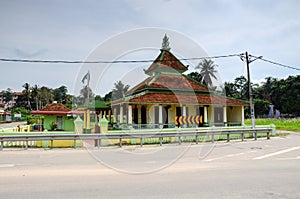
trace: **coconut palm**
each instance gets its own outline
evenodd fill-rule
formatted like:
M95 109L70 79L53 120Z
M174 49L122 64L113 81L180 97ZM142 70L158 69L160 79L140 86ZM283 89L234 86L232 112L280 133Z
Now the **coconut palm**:
M203 79L202 78L203 84L204 84L211 87L212 85L212 77L217 80L217 77L215 75L216 72L215 67L217 66L212 60L208 59L202 59L204 60L200 62L196 68L196 69L200 69L200 73Z
M25 83L23 86L24 90L21 92L26 96L27 100L27 104L29 109L32 110L30 100L31 92L30 88L30 84L29 83Z
M36 108L37 111L39 108L39 101L41 97L41 92L37 85L35 85L31 88L31 92L33 99L34 97Z

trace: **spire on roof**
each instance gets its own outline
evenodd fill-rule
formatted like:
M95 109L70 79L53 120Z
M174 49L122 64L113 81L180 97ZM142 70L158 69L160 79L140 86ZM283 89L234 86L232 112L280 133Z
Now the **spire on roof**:
M170 49L171 49L169 45L170 43L169 44L169 39L166 34L165 34L163 38L162 44L162 48L161 49L163 50L170 51Z

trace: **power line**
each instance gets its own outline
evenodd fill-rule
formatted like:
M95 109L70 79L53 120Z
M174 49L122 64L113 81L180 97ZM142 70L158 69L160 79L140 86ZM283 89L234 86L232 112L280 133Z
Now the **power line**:
M9 62L30 63L39 63L60 64L108 64L129 63L146 63L153 62L156 61L152 59L148 60L121 60L109 61L105 60L91 61L80 61L60 60L47 60L21 59L0 58L0 62ZM194 60L211 59L227 58L232 57L239 57L242 59L244 56L243 52L242 54L231 54L227 55L211 56L203 57L183 58L177 60L184 61ZM287 68L300 71L300 68L290 66L273 61L260 57L255 56L249 54L249 57L253 57L269 63Z
M55 64L59 63L66 64L82 64L86 63L91 64L100 64L102 63L107 64L126 63L140 63L153 62L156 60L123 60L107 61L103 60L93 61L78 61L58 60L41 60L21 59L16 59L0 58L0 61L5 62L13 62L32 63L48 63ZM201 57L187 58L177 59L180 60L184 61L191 60L212 59L224 58L228 57L239 56L239 54L231 54L229 55L213 56Z
M297 70L300 71L300 68L298 68L290 66L283 64L273 61L263 58L258 57L251 55L251 57L254 57L263 61L276 65L284 67L291 69Z

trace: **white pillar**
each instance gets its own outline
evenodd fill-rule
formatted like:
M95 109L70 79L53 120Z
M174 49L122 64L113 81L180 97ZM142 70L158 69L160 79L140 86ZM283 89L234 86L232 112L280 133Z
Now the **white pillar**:
M204 106L204 126L208 126L208 113L207 106Z
M244 106L242 106L241 111L241 125L244 126Z
M182 116L186 116L186 106L184 105L183 104L182 109L183 111Z
M224 126L227 126L227 108L225 105L223 108L223 118Z
M137 107L138 111L138 117L137 115L138 119L138 124L141 124L142 120L141 122L141 106L139 106Z
M163 109L162 105L159 105L159 124L162 124L163 122L163 118L162 107Z
M87 127L87 110L84 110L84 115L83 128L86 129Z
M130 105L128 105L128 122L127 120L128 124L132 124L132 106Z
M91 110L87 109L87 121L86 126L87 124L87 129L90 129L90 111Z
M184 117L188 116L186 114L186 105L183 105L182 108L182 116ZM187 126L188 125L184 124L184 122L183 123L183 127L186 128ZM183 120L181 121L185 121L185 119L181 119Z
M120 124L124 123L123 122L123 105L121 105L120 108Z
M119 122L117 120L117 108L115 106L113 110L114 119L114 123L115 123Z

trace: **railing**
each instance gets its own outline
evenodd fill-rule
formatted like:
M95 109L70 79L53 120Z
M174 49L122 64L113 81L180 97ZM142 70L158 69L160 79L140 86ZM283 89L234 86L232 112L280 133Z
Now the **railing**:
M195 144L198 144L200 136L211 136L211 141L214 142L216 135L226 135L228 143L230 140L230 135L236 134L240 134L243 142L244 138L244 135L248 133L253 134L254 139L257 140L258 133L267 133L267 139L270 139L270 135L275 128L267 128L247 129L243 129L221 129L211 130L189 129L191 130L183 129L179 129L168 132L149 131L143 132L123 131L123 133L105 134L53 134L49 135L37 134L32 135L28 134L24 135L16 135L18 134L10 135L0 135L0 144L1 142L0 150L3 150L4 146L4 142L8 142L21 141L25 142L25 149L28 149L29 143L31 141L41 141L46 140L51 141L50 147L53 148L53 140L74 140L74 147L76 150L76 140L95 140L96 146L101 147L101 140L114 139L119 139L119 146L122 147L122 139L139 139L141 148L143 145L143 140L149 138L158 138L160 146L163 144L163 138L177 138L178 143L181 144L182 138L187 136L194 137Z

